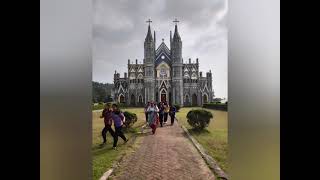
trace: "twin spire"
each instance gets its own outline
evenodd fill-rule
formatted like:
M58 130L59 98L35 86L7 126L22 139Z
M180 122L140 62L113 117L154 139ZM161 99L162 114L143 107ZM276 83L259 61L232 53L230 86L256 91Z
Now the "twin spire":
M145 39L147 41L152 41L153 39L150 26L150 22L151 24L152 22L149 18L146 22L148 23L148 30L147 35ZM175 29L173 37L173 40L178 40L182 41L181 40L180 36L178 32L177 23L179 22L176 18L173 22L175 23ZM154 31L154 42L156 38L155 33ZM171 30L170 32L170 42L171 40Z
M153 40L151 32L150 23L152 22L149 18L149 20L145 22L149 23L148 28L148 30L147 35L145 40L148 41L152 40L151 41Z
M181 40L180 36L178 32L177 23L180 22L176 19L172 22L175 22L175 30L173 38L173 40L178 39L176 40Z

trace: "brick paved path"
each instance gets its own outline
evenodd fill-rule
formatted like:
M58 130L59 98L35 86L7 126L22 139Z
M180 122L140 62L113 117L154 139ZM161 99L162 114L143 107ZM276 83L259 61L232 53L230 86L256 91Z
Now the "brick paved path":
M140 147L131 155L123 160L117 171L121 171L111 178L117 180L192 180L208 180L206 179L215 180L214 176L198 152L185 135L181 127L175 123L175 126L166 126L157 128L156 135L151 135L151 129L144 130L148 133L142 139Z

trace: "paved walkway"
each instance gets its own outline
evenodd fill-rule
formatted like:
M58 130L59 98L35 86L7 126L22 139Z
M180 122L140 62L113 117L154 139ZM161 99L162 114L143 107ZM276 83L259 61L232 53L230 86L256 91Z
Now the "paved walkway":
M181 127L175 123L174 126L170 126L158 127L155 135L151 135L151 129L144 130L148 133L143 138L140 147L132 154L124 159L119 167L121 173L117 173L112 179L119 180L192 180L215 180L214 176L196 149L185 135Z

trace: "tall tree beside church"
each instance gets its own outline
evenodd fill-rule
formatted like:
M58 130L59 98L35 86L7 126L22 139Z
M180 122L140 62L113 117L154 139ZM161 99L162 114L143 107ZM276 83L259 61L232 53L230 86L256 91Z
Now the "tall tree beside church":
M94 82L93 80L92 85L92 102L94 103L110 101L112 100L111 97L111 89L113 88L113 84L107 84L109 83L103 84L105 83Z

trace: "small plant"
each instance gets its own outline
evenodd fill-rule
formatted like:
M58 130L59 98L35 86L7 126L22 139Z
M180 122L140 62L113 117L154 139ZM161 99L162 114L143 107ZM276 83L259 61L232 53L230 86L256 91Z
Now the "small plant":
M196 110L192 110L188 112L187 117L187 121L191 127L192 126L195 130L201 130L208 126L210 122L210 119L213 118L213 114L210 112L202 109L198 109Z
M180 110L181 106L178 104L174 104L173 106L175 107L177 112Z
M125 111L124 113L125 119L125 123L124 121L125 127L126 128L130 128L137 120L137 115L134 113L128 112L130 111Z

